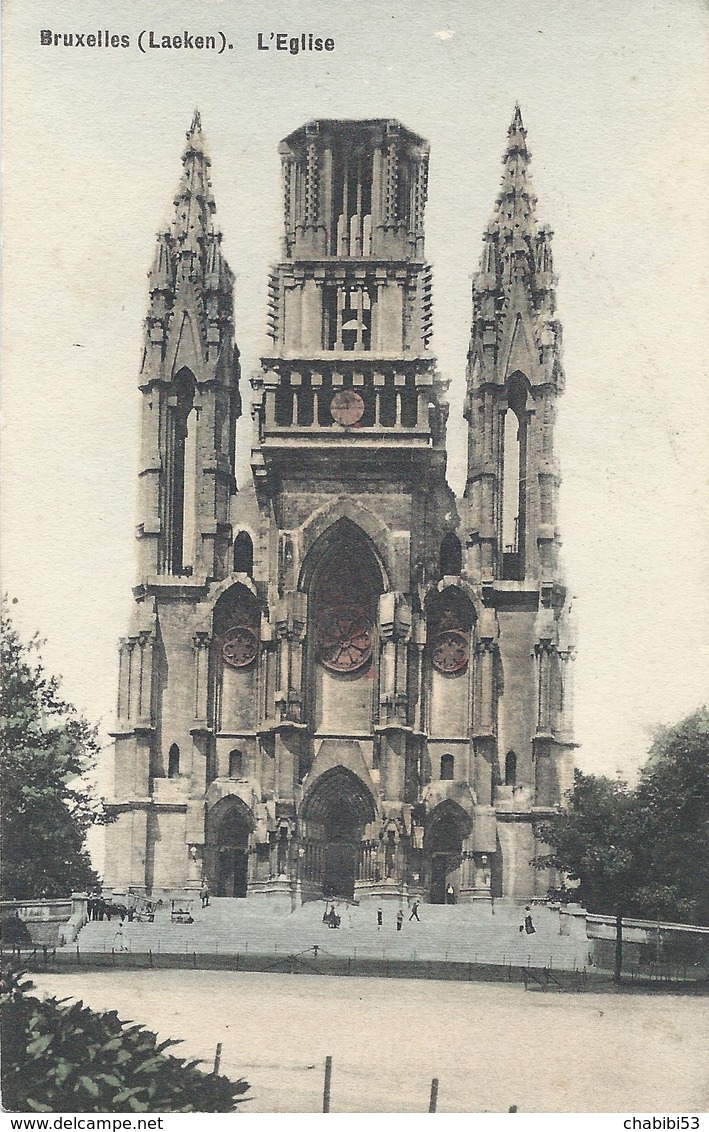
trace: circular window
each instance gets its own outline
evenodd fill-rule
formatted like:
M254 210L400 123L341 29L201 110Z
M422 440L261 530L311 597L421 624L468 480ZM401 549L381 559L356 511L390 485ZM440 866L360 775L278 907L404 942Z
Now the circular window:
M434 640L432 662L435 669L443 674L453 674L461 671L466 667L469 657L469 650L468 635L460 630L447 630L438 634Z
M322 611L319 619L317 637L318 656L324 667L337 673L350 673L358 671L370 660L373 649L373 627L365 610L360 605L342 605Z
M330 404L330 408L334 421L343 426L353 425L361 419L365 410L365 402L358 392L351 389L342 389L335 393Z
M258 637L254 630L245 626L238 626L230 629L225 633L222 639L222 655L224 663L234 668L244 668L253 662L257 654L258 646Z

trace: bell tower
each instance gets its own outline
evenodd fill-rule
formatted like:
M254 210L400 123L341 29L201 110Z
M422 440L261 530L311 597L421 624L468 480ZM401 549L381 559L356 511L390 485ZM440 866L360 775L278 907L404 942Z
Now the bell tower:
M270 274L269 332L273 345L255 382L258 431L254 460L255 477L273 491L282 477L305 476L335 460L345 488L362 490L371 471L394 473L401 480L436 466L441 480L444 461L445 388L427 346L432 332L431 270L424 258L423 220L427 189L428 143L393 120L356 122L323 120L309 123L281 142L284 204L283 260Z
M507 893L534 891L527 861L534 853L533 821L559 803L572 783L571 663L574 654L569 616L570 604L560 567L557 498L560 475L554 451L554 428L558 399L565 385L561 359L561 328L557 318L550 229L537 223L524 124L518 106L508 133L501 189L484 238L480 268L473 282L473 313L467 372L468 472L463 504L468 526L467 571L497 621L496 704L488 734L496 752L492 785L505 874L501 888Z
M182 176L175 200L172 226L158 235L153 265L149 275L149 303L140 376L142 397L142 461L139 476L139 583L144 586L148 578L223 578L231 545L229 502L234 491L235 425L240 412L238 353L233 340L233 277L221 251L222 234L214 224L215 205L209 173L211 162L205 151L200 119L197 112L187 134Z
M231 572L232 542L230 508L235 491L235 426L240 412L238 351L234 343L233 276L221 250L222 235L215 223L215 206L199 113L195 114L187 135L172 224L158 235L149 281L149 300L139 378L141 398L141 445L138 474L137 583L129 633L120 643L114 766L114 820L106 829L108 881L141 891L199 886L204 835L204 797L209 773L208 688L208 636L199 617L210 589Z

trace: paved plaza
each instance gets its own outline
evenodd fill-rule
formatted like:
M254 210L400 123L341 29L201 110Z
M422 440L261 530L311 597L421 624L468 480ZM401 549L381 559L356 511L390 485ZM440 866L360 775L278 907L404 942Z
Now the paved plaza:
M223 1042L222 1071L233 1077L244 1076L251 1085L247 1110L257 1112L309 1112L321 1110L324 1057L333 1056L332 1112L426 1112L431 1078L440 1078L439 1112L505 1112L515 1103L521 1111L597 1111L674 1112L705 1111L709 1098L705 1056L709 1035L705 998L641 994L546 994L526 992L518 985L188 971L75 972L32 976L40 992L75 996L97 1009L117 1009L121 1017L147 1024L162 1035L184 1039L177 1052L212 1062L217 1041Z

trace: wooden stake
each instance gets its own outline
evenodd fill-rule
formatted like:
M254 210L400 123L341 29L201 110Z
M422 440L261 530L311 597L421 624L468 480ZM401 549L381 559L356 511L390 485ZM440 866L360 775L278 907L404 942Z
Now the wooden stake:
M439 1080L438 1078L434 1077L431 1083L430 1099L428 1113L434 1113L437 1109L437 1103Z
M330 1109L331 1078L332 1074L332 1056L326 1056L323 1098L323 1104L322 1109L323 1113L328 1113Z
M218 1042L216 1048L214 1062L214 1067L213 1071L214 1075L218 1075L220 1067L221 1056L222 1050L222 1042Z

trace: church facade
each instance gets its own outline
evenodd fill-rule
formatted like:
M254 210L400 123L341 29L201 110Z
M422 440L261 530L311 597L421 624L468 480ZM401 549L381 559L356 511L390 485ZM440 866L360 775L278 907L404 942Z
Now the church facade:
M423 249L429 146L395 120L311 121L282 141L284 232L282 259L269 277L269 349L252 381L252 481L237 493L235 431L241 408L239 356L234 340L232 275L222 253L199 116L189 129L173 225L157 239L140 377L142 405L137 582L131 632L121 643L112 822L107 828L106 884L154 894L208 887L218 896L287 898L416 896L433 902L528 898L545 892L550 878L532 867L538 822L558 808L573 781L570 604L560 571L554 421L563 382L549 230L537 224L524 126L518 109L509 131L500 190L475 277L465 405L469 441L467 487L457 500L446 482L447 386L428 347L432 331L431 271Z

